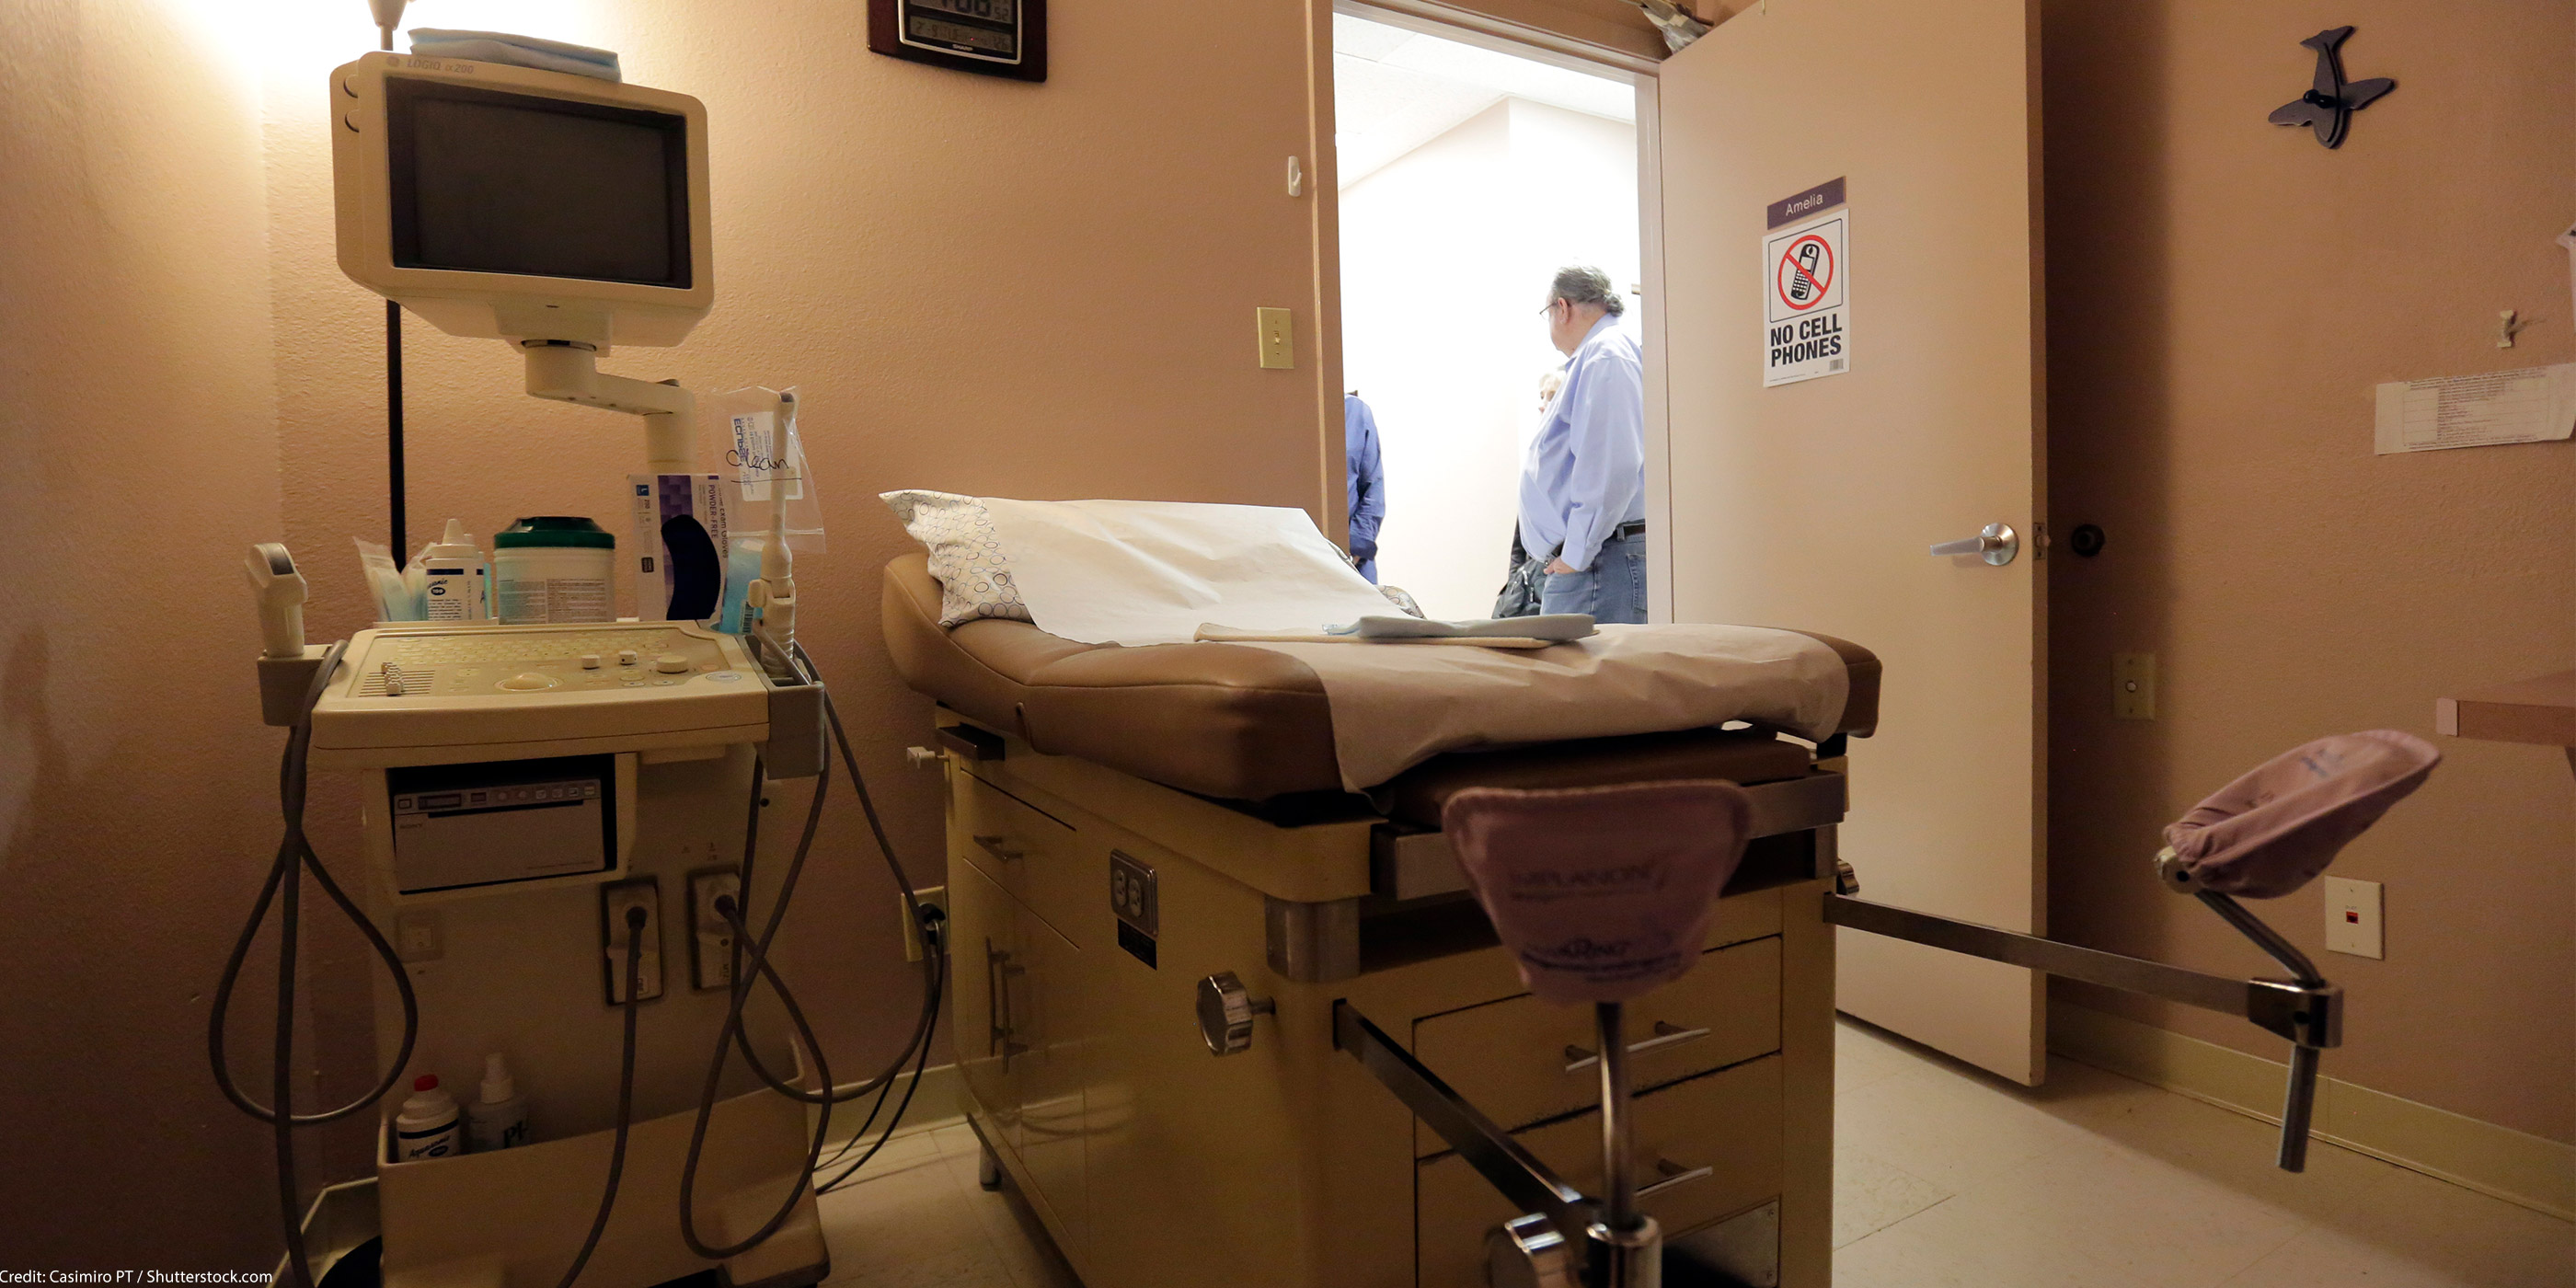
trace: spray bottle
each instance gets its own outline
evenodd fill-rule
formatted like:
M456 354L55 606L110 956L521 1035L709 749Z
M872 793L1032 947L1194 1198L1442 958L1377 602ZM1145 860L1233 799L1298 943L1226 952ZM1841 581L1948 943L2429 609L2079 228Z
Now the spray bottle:
M487 1054L484 1074L477 1098L466 1110L468 1141L474 1153L483 1153L523 1145L529 1141L525 1097L519 1094L500 1052Z

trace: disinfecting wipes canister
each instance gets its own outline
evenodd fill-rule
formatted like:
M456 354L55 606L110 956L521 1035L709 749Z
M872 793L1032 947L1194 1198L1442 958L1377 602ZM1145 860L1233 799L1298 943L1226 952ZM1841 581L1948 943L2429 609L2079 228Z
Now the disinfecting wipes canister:
M613 574L615 538L586 517L538 516L523 519L496 536L492 576L501 622L521 624L611 621L614 615Z

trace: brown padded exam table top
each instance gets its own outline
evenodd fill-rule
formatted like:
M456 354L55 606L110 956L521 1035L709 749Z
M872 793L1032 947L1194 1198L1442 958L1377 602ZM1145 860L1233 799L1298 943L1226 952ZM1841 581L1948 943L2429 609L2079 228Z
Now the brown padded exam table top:
M1341 791L1329 703L1321 680L1303 662L1253 645L1198 643L1136 647L1084 644L1049 634L1027 622L992 618L941 628L941 588L922 553L899 556L884 570L883 628L894 663L910 686L976 722L1016 733L1042 753L1076 756L1155 782L1221 799L1260 801L1294 793ZM1451 753L1410 769L1388 785L1393 811L1398 817L1437 812L1463 762L1473 762L1475 781L1493 785L1520 769L1532 786L1701 776L1753 783L1806 773L1809 750L1760 731L1694 730L1553 743L1526 751ZM1865 736L1876 724L1881 664L1867 649L1832 637L1800 631L1832 648L1845 664L1851 685L1838 731Z

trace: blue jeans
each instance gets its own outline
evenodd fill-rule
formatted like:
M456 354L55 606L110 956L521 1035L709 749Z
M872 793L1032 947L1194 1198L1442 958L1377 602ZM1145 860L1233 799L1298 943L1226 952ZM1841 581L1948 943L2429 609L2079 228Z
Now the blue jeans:
M1642 623L1646 621L1646 544L1642 534L1605 541L1587 571L1547 574L1542 581L1540 611L1547 614L1586 613L1603 623Z

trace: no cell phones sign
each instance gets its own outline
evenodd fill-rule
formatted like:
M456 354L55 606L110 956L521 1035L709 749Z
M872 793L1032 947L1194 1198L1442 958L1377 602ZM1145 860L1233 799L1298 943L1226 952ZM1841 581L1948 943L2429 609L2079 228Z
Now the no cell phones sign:
M1771 206L1772 227L1763 240L1764 288L1764 385L1770 387L1849 371L1850 343L1848 298L1847 207L1815 218L1797 219L1797 214L1843 205L1841 179Z

